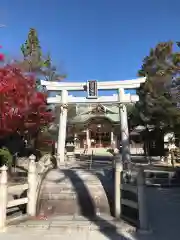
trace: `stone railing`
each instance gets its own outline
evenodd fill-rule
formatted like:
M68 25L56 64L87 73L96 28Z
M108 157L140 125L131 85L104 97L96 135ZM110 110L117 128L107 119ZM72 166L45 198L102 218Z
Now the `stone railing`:
M13 207L22 205L27 204L27 216L31 217L36 216L37 201L39 192L41 185L43 179L48 170L52 169L55 166L52 162L51 156L52 155L48 154L42 157L37 163L35 162L36 158L33 154L29 158L28 174L27 183L10 186L8 184L8 167L4 166L0 168L0 231L3 231L5 229L7 222L7 209ZM15 195L18 193L16 192L20 192L23 197L18 199L8 200L8 198L9 194L13 194Z
M44 155L42 158L41 158L37 164L37 173L36 192L35 196L36 202L36 210L37 210L39 206L37 205L38 203L38 199L41 187L42 182L45 177L47 173L47 172L56 167L56 163L54 157L49 154ZM53 161L54 159L54 163Z
M147 208L146 203L147 205L146 194L146 190L145 181L144 170L141 166L137 171L137 179L136 184L132 184L127 182L122 182L120 186L121 196L121 218L125 220L131 224L135 225L139 230L143 231L147 231L149 230L149 226Z
M114 170L114 187L115 197L114 201L115 211L115 216L117 219L121 218L136 226L139 230L144 231L149 231L149 226L146 202L146 193L145 178L144 171L143 167L136 167L137 176L135 185L134 183L133 185L128 179L126 179L127 170L123 170L123 166L119 156L117 153L114 157L114 162L113 166ZM131 213L133 212L134 214Z

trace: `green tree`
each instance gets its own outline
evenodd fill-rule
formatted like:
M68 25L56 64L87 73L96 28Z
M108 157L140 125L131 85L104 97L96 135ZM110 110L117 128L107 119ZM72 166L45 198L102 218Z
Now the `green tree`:
M56 67L52 65L52 60L49 53L47 56L43 56L40 43L37 32L34 28L30 28L27 39L23 45L22 43L21 50L21 51L23 55L23 61L19 62L18 63L18 64L24 72L31 73L32 73L36 76L37 86L39 90L41 88L40 83L40 77L44 77L47 81L58 81L62 80L67 76L64 74L58 74L57 71Z
M24 58L21 64L22 69L26 72L41 73L41 69L44 65L45 61L42 57L42 53L40 43L37 32L34 28L31 28L28 34L28 37L24 44L22 44L21 49L22 55L23 53L23 58Z
M144 58L141 68L138 73L139 76L144 76L148 78L145 83L141 84L140 88L137 90L140 100L135 106L134 113L136 121L145 126L150 125L154 125L158 129L165 129L163 130L173 129L180 124L180 111L177 106L178 102L177 95L180 95L178 91L175 96L174 92L173 94L172 87L177 89L179 81L180 65L180 53L173 51L173 43L171 41L167 42L159 43L155 48L150 50L150 52L148 56Z
M54 65L53 67L52 61L49 53L47 57L47 58L44 63L44 68L43 66L42 72L45 77L45 80L50 81L61 81L66 78L66 74L59 74L57 71L57 69Z

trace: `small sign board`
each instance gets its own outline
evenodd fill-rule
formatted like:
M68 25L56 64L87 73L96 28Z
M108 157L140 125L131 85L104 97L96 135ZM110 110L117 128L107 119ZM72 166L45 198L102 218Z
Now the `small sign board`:
M98 93L97 80L88 80L87 83L87 98L90 99L97 99L98 97Z

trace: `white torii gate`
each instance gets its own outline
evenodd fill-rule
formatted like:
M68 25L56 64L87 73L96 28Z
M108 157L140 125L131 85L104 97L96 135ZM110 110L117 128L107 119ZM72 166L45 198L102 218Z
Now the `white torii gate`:
M47 102L50 104L60 104L59 132L58 133L57 156L59 165L64 164L65 154L66 128L67 122L67 114L68 104L83 103L88 103L86 104L95 103L108 103L119 104L120 114L121 137L122 143L122 161L130 160L129 137L127 114L126 103L131 103L136 102L140 99L137 95L125 94L125 89L135 89L140 87L140 84L145 82L146 78L137 78L139 79L120 81L113 81L97 82L97 90L118 90L118 94L114 94L113 96L102 96L94 98L89 99L84 97L73 97L72 95L68 95L68 91L75 91L79 90L84 91L85 87L87 86L87 82L50 82L41 80L41 85L46 87L47 91L60 91L62 95L54 97L48 97Z

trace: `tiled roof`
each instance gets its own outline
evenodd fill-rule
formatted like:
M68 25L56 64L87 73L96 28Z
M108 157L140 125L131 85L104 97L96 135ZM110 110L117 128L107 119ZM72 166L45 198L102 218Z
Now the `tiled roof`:
M68 122L72 124L75 123L84 123L90 120L90 119L99 117L100 118L105 118L112 122L119 122L119 109L117 106L113 106L109 105L108 106L100 104L93 105L84 105L82 104L77 107L77 114L74 118L70 119L69 120ZM98 112L98 106L99 107L99 111L96 115L96 108ZM102 113L101 111L102 109Z
M97 114L99 115L93 114L85 114L81 115L78 115L73 118L74 119L69 120L69 123L81 123L86 122L93 118L105 118L112 122L119 122L119 114Z

